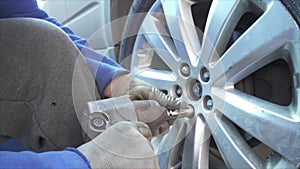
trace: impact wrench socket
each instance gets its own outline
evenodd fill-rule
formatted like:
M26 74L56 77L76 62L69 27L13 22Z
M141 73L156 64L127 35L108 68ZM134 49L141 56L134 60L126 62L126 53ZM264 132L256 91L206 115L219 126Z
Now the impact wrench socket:
M194 108L192 106L188 105L188 106L179 110L175 110L173 111L169 110L168 113L169 119L174 119L186 117L189 118L193 118L194 114Z

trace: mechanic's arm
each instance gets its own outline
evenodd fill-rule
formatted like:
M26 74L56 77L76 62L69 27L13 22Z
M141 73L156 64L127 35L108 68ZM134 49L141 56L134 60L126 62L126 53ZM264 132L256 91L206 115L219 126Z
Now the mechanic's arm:
M171 109L175 109L179 108L179 102L170 97L168 97L163 93L156 89L152 86L136 78L132 78L134 76L124 69L118 64L113 60L96 52L90 47L85 39L78 36L69 28L61 25L56 19L50 18L44 10L40 9L37 5L36 0L7 0L5 1L0 1L0 18L23 17L29 17L41 19L48 21L56 25L62 29L68 35L78 48L81 52L85 58L95 77L99 93L101 97L109 97L120 96L126 94L130 94L132 99L150 99L158 101L161 106L166 107L166 106ZM124 81L126 84L119 83ZM127 85L125 89L123 85ZM116 78L113 80L111 79Z
M111 82L112 78L122 74L128 73L129 72L118 65L115 61L109 58L98 53L91 48L87 42L87 40L75 34L72 30L67 27L62 25L54 18L49 17L47 13L43 10L38 7L36 0L5 0L0 2L0 18L6 18L27 17L41 19L48 21L56 25L62 29L70 38L81 52L85 58L95 77L99 93L103 98L103 92L105 87Z
M73 169L95 169L104 168L108 169L119 168L159 168L158 160L148 139L146 139L152 136L149 127L143 123L135 122L119 122L114 125L92 140L82 145L76 149L74 148L68 148L63 151L54 151L38 153L28 151L18 152L14 152L0 151L0 168L6 169L37 168L60 169L72 168Z
M4 151L0 151L0 168L6 169L10 169L39 168L43 168L64 169L68 168L81 169L91 169L89 162L83 154L78 150L74 148L68 148L62 151L52 151L40 153L31 152L31 151L14 152Z

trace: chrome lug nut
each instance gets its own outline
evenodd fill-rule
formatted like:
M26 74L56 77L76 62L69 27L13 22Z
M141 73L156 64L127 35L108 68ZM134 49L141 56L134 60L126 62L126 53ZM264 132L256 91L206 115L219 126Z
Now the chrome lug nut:
M201 88L201 87L199 83L195 83L192 88L192 90L195 96L200 97L201 95L201 91L202 93Z
M190 79L187 84L187 94L189 97L191 99L195 101L200 99L202 96L202 91L203 93L201 83L196 79Z
M184 64L182 65L180 70L182 75L185 76L189 76L190 74L190 67L186 64Z

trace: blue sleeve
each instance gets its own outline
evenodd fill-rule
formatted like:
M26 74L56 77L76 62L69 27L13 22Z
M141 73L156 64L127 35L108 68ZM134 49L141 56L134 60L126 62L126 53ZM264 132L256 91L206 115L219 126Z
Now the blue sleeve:
M41 9L37 6L36 0L0 0L0 18L26 17L36 18L45 20L51 22L59 27L67 34L77 47L82 53L87 63L93 72L100 95L103 97L103 93L106 86L109 84L113 77L124 74L129 72L123 68L113 60L109 58L98 53L90 47L86 39L80 37L75 34L72 30L67 27L60 24L56 19L49 17L45 11Z
M84 155L81 152L74 148L68 148L63 151L52 151L40 153L31 152L31 151L14 152L4 151L0 151L0 168L3 169L35 169L33 168L39 169L43 168L44 169L66 169L70 168L75 169L91 169L91 167L88 161Z

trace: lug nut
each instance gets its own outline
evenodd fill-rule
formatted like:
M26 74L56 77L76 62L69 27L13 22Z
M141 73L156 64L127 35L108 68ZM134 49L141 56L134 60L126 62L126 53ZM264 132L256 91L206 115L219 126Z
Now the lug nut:
M209 79L209 72L204 72L203 77L205 81L208 81Z
M206 101L206 105L209 110L211 110L213 106L213 101L210 99Z
M187 64L183 64L181 68L181 74L184 76L189 76L190 74L190 68Z
M199 83L195 83L192 88L192 90L195 96L200 97L201 95L201 87Z
M205 96L204 101L204 108L208 110L212 110L213 106L213 101L211 97L209 96Z
M187 84L187 94L190 98L191 99L195 101L200 99L202 96L202 87L200 82L196 79L190 79Z
M210 74L208 70L204 67L205 68L202 68L200 72L200 76L202 81L207 82L210 80Z
M181 97L182 93L182 88L179 86L177 86L176 88L176 92L175 90L177 96L180 97Z

